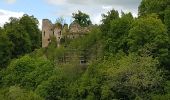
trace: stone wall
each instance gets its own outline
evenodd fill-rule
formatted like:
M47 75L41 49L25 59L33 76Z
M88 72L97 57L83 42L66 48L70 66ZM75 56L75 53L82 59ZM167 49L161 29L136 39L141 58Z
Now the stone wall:
M90 27L82 27L78 24L73 22L73 24L72 22L68 28L68 25L66 24L62 26L61 24L52 24L51 21L50 21L47 19L43 19L42 22L42 47L48 47L48 46L51 41L50 37L51 38L53 36L55 36L57 41L58 46L60 46L60 41L62 37L63 39L63 36L69 38L73 39L76 38L81 37L85 35L89 32L90 32Z
M62 37L62 28L60 27L54 27L54 34L52 34L56 37L57 43L57 45L60 46L60 41Z
M57 41L56 41L59 47L59 44L60 40L62 37L62 25L56 24L52 24L51 21L50 21L47 19L43 19L42 22L42 47L48 47L48 46L51 41L51 37L55 36L53 37L55 37Z
M77 23L73 23L75 22L71 23L69 29L69 33L74 34L84 34L89 32L90 30L89 29L91 28L87 27L82 27Z

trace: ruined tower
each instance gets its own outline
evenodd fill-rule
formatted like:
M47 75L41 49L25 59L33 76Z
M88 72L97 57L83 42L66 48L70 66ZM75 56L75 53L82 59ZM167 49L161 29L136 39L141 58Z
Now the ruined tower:
M57 46L59 47L61 43L61 41L63 38L66 39L72 39L84 36L85 34L86 36L89 31L90 33L90 26L86 27L81 27L78 23L72 22L69 27L68 24L65 24L63 25L59 23L54 24L53 25L51 21L47 19L43 19L42 22L42 47L45 48L43 47L48 47L48 46L51 41L51 37L55 37L56 39Z
M52 34L56 37L58 48L60 45L60 41L62 37L62 25L59 23L55 23L57 24L53 25L53 30L54 34Z
M48 46L51 41L51 37L55 37L56 39L56 40L58 47L60 43L60 39L62 38L62 25L58 24L60 23L54 24L53 25L51 21L47 19L43 19L42 22L42 47L48 47Z
M50 23L52 22L47 19L43 19L42 22L42 47L47 47L51 40L50 39L51 34L53 34L53 28L52 30L53 26L52 23Z

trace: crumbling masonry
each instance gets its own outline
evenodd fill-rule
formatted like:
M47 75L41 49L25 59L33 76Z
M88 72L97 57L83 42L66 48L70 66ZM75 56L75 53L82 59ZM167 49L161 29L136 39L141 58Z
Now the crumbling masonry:
M57 41L57 45L60 46L61 39L64 37L70 38L72 39L82 36L86 35L86 33L88 33L90 28L88 27L82 27L78 24L73 22L74 23L69 24L71 25L69 27L68 24L66 24L62 25L58 23L54 24L52 24L50 20L46 19L43 19L42 22L42 47L48 47L49 43L51 42L51 38L54 37L55 37Z

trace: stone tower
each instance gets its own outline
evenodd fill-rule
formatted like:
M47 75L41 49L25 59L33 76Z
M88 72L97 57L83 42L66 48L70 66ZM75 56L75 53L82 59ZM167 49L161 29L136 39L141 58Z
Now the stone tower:
M51 41L51 37L55 36L53 37L55 37L57 41L56 40L58 47L60 43L60 39L62 38L62 25L58 24L52 24L52 22L51 21L47 19L43 19L42 22L42 47L48 47L48 46Z
M50 21L47 19L43 19L42 22L42 47L47 47L51 40L50 39L51 34L53 34L53 26L51 22L52 21Z

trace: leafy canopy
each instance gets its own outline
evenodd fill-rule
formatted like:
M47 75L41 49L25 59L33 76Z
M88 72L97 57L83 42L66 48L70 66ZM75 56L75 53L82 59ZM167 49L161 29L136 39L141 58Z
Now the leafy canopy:
M84 13L80 11L77 12L79 13L73 13L72 16L74 20L73 22L75 22L79 24L81 26L88 26L92 24L92 23L88 14Z

